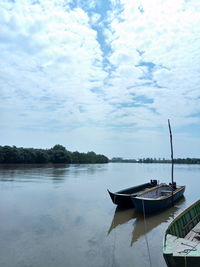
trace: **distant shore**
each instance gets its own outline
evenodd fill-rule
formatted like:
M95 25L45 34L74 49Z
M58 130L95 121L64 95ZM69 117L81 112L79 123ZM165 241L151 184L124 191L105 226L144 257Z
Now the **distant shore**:
M129 159L117 158L113 158L109 160L109 162L124 163L154 163L167 164L171 163L171 160L169 159L163 159L149 158L137 159L139 160L133 159ZM174 164L200 164L200 158L177 158L173 160Z

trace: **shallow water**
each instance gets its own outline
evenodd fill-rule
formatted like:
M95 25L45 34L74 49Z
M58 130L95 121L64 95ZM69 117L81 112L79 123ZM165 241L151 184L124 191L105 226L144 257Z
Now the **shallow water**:
M158 179L162 182L170 182L171 165L165 164L152 164L108 163L110 164L80 165L14 165L0 166L0 267L54 267L73 267L120 267L124 266L147 267L161 267L166 266L162 255L162 241L164 233L171 220L182 210L199 198L200 178L199 180L200 166L196 165L175 165L174 177L178 185L186 185L185 197L178 201L175 206L163 212L146 217L146 225L142 216L133 209L119 209L112 202L107 192L107 188L114 191L149 181L151 179Z

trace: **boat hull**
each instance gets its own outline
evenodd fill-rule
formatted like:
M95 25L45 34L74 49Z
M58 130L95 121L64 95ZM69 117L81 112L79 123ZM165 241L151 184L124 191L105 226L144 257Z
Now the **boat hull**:
M138 195L142 191L153 187L157 185L157 180L151 180L151 182L147 183L146 183L132 187L121 190L117 192L113 193L108 190L108 192L110 196L113 203L119 206L126 207L134 207L134 205L131 199L131 197L134 197Z
M127 207L131 207L131 206L133 207L134 205L131 200L131 194L126 194L122 195L121 193L121 195L117 193L113 193L108 190L108 192L111 198L113 203L119 206Z
M200 256L193 256L189 257L187 256L186 258L182 256L174 256L171 254L163 254L165 261L168 267L185 267L183 266L192 267L199 267L200 265Z
M173 202L177 201L179 199L183 196L185 190L185 186L182 186L177 190L173 192L173 196L171 195L168 197L157 199L151 199L140 197L135 197L131 198L132 201L137 211L142 212L142 214L145 210L145 213L151 213L165 209L173 205Z

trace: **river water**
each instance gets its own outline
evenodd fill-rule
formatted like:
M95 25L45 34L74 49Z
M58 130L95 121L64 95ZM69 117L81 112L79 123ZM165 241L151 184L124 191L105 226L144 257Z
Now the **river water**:
M107 164L81 165L8 165L0 166L0 267L7 267L125 267L166 267L162 254L162 242L165 230L173 218L180 212L199 198L200 178L200 165L175 165L174 176L178 185L186 185L185 197L178 201L175 206L155 215L147 216L145 225L142 215L136 213L134 209L121 210L113 204L107 192L107 188L114 191L149 181L151 179L157 179L161 182L170 182L171 166L167 164L142 164L120 163L111 163Z

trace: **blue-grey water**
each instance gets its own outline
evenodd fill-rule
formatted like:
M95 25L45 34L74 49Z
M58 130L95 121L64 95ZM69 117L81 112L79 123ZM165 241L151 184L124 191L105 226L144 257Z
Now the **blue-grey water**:
M0 165L0 267L7 267L123 267L161 267L166 266L162 254L162 242L165 231L171 220L181 211L200 197L200 165L175 165L174 176L177 184L186 185L185 197L178 201L175 206L158 214L146 217L146 228L142 216L136 213L134 209L120 210L112 203L106 188L115 191L149 181L151 179L157 179L161 182L170 182L171 166L167 164L152 164L110 163L109 164L81 165Z

